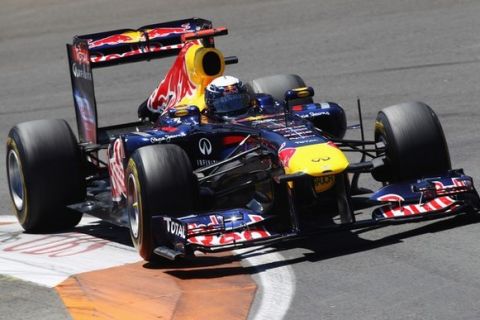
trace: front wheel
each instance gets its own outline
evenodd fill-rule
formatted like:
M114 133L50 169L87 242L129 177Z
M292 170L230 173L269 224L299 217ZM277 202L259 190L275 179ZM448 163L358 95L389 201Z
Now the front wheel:
M154 256L153 251L158 245L162 245L155 236L152 229L152 217L156 215L161 216L178 217L186 215L194 208L198 198L198 190L197 181L193 173L190 161L184 150L175 145L153 145L140 148L134 152L129 161L126 171L127 195L127 208L129 220L131 240L143 259L149 262Z
M421 102L414 102L395 105L385 108L379 112L375 124L375 141L385 143L386 165L374 171L373 176L378 181L391 183L446 173L451 167L449 152L442 128L438 118L432 109L427 105Z

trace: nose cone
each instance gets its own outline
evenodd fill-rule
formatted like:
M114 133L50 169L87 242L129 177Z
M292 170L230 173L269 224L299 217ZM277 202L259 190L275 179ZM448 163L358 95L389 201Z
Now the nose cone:
M311 176L317 177L337 174L342 172L348 167L349 163L343 152L333 145L328 143L309 145L295 148L288 148L282 149L279 153L279 157L284 167L286 174L290 174L303 172Z

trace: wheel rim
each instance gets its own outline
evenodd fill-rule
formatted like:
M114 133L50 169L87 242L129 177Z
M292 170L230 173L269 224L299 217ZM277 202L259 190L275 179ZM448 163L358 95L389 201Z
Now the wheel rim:
M129 221L131 233L134 238L138 238L139 232L139 204L138 202L139 196L135 177L131 173L128 178L127 199L127 204Z
M22 210L24 206L25 193L24 192L25 188L25 184L22 172L21 165L19 158L17 154L14 150L10 150L8 154L8 175L10 192L15 206L18 211Z

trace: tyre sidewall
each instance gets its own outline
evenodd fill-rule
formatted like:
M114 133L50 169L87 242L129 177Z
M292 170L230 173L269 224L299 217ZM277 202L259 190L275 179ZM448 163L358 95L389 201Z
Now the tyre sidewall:
M146 196L143 191L141 183L141 178L138 176L144 177L143 166L137 166L135 159L131 158L128 163L126 173L127 185L127 194L128 196L131 185L130 184L134 182L136 185L138 213L137 228L137 234L134 234L132 226L130 226L130 233L133 244L137 249L141 257L147 261L151 259L154 246L154 239L153 239L151 223L152 218L145 209ZM129 211L129 223L132 223L130 215ZM139 169L142 170L139 175ZM132 201L131 199L127 199L127 201Z
M24 229L30 229L33 223L31 222L32 216L29 212L30 209L28 205L29 203L29 194L27 185L27 181L25 177L23 166L24 161L22 157L25 153L19 150L19 147L16 142L19 139L15 139L15 133L11 133L11 135L7 139L7 153L6 151L7 174L8 184L11 184L8 164L9 160L10 152L14 152L19 162L20 175L20 179L22 180L23 204L21 209L18 209L14 202L14 198L12 193L10 191L10 195L13 207L18 220ZM22 146L20 143L20 149Z

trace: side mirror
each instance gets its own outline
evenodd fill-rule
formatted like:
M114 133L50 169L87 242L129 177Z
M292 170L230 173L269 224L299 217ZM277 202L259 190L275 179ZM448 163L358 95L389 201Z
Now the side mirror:
M290 102L297 99L312 97L314 96L314 89L311 87L300 87L302 88L297 88L285 91L285 113L284 111L285 117L285 124L287 127L288 123L288 116L287 116L290 112Z
M201 116L199 108L195 105L180 105L175 107L168 110L168 114L170 118L174 118L191 117L195 117L196 121L200 124Z
M305 98L314 96L314 89L311 87L304 87L300 88L297 88L289 90L285 92L285 102L288 107L289 101L297 99Z

